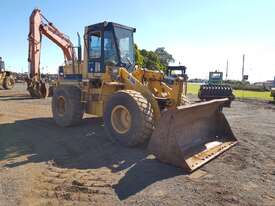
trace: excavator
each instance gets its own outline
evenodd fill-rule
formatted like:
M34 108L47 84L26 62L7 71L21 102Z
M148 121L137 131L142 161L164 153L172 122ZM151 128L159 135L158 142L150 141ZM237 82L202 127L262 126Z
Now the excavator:
M29 52L30 74L30 83L27 89L38 98L44 98L47 92L40 77L39 61L42 35L47 36L62 49L65 57L65 64L58 69L62 72L62 77L55 81L52 86L52 113L55 123L64 128L81 123L84 113L95 115L103 118L105 131L113 140L127 147L134 147L147 144L148 152L162 162L180 167L187 171L192 172L238 143L221 109L228 99L218 99L205 102L190 104L186 97L185 80L178 75L170 85L166 84L164 80L165 74L161 71L151 70L135 65L133 35L137 29L112 22L103 22L91 25L85 27L83 41L84 41L83 60L79 34L79 47L74 47L70 40L42 15L40 9L35 9L30 17ZM75 53L74 48L78 48L78 54Z
M52 41L59 47L62 49L64 56L65 60L65 64L70 64L75 65L76 59L74 48L73 44L68 37L61 32L50 22L46 19L38 9L35 9L32 13L29 20L29 32L28 36L29 46L28 56L29 68L29 78L26 79L27 84L27 88L32 98L44 98L48 96L52 96L52 87L48 88L43 78L41 78L40 67L41 44L42 38L42 34L48 38Z

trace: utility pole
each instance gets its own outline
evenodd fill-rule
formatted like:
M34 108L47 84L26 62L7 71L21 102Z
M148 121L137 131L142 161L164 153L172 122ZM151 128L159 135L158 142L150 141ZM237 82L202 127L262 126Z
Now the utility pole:
M228 60L227 58L226 69L226 81L228 78Z
M244 68L245 58L245 54L243 54L242 65L242 81L244 81Z

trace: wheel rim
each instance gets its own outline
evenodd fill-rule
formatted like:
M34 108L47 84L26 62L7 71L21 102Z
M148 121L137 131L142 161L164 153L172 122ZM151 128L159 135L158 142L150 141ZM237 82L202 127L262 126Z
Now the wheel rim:
M57 106L58 115L60 116L64 116L65 112L65 98L63 96L59 96L61 97L58 97Z
M128 109L125 107L121 105L117 105L112 111L111 116L111 123L113 128L116 132L120 134L124 134L128 132L131 127L132 118L130 113Z

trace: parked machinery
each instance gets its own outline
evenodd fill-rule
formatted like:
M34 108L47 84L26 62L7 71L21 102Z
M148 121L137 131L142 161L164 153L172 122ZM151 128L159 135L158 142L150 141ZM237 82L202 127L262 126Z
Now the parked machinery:
M223 83L223 72L220 72L217 71L213 72L209 72L209 80L207 84L205 84L201 85L198 93L198 97L202 100L211 100L215 99L228 98L228 102L225 104L228 106L230 106L232 100L234 100L235 96L234 96L232 87Z
M187 83L188 77L186 73L187 68L184 66L167 66L165 70L164 82L169 85L172 85L177 78L179 77L183 78L184 82L183 89L184 89L183 93L186 94L187 92ZM183 101L190 103L188 99L187 99L185 95L182 95Z
M176 77L172 85L167 85L164 81L164 76L162 72L145 69L135 66L133 33L136 29L111 22L103 22L85 27L84 36L84 59L81 58L81 46L78 47L78 58L76 59L72 49L72 43L63 49L64 55L67 50L71 51L70 62L67 58L63 67L63 77L56 81L53 87L52 110L53 118L58 125L65 127L80 123L84 113L96 115L103 118L105 128L110 137L125 146L132 147L142 144L149 140L149 152L153 154L161 161L182 167L189 171L196 169L237 143L237 142L224 115L220 110L226 99L216 100L189 105L181 96L185 96L184 81L182 77ZM36 17L42 16L40 10L34 10L31 17L31 21ZM34 24L41 28L41 21ZM39 55L33 57L39 62ZM39 67L37 67L35 72L39 73ZM40 28L32 28L37 31ZM30 47L34 46L31 41ZM32 65L34 59L30 61Z
M27 85L27 89L33 98L44 98L49 95L52 96L52 87L48 88L45 81L41 76L40 70L40 66L41 44L42 36L45 36L55 43L59 47L61 48L64 54L65 62L67 64L72 64L74 70L80 68L74 68L80 65L76 63L76 58L74 48L72 43L69 38L61 32L50 22L41 14L40 10L36 9L32 13L30 17L29 24L29 33L28 37L29 45L28 55L29 69L29 78L26 79Z
M12 72L8 71L5 70L5 64L3 60L2 61L2 57L0 57L0 84L4 89L8 90L13 88L15 84L15 79L12 74Z
M186 69L188 69L184 66L167 66L165 72L165 80L166 80L168 84L172 84L173 82L178 76L183 78L186 83L188 78L188 77L186 73Z
M274 75L274 80L272 84L271 91L271 98L272 96L275 102L275 77Z

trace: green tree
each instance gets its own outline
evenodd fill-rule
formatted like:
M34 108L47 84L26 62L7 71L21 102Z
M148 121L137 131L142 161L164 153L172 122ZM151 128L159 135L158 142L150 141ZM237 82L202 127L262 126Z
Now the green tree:
M135 60L136 64L148 69L155 70L165 70L166 66L175 61L171 54L170 55L167 51L166 52L164 47L157 48L155 51L156 52L150 51L143 49L141 51L135 43Z
M160 47L156 49L155 52L156 54L159 58L161 64L165 66L168 66L170 62L171 63L174 63L175 61L172 55L168 53L165 49L165 47Z
M160 70L164 69L164 67L160 62L159 58L156 54L156 53L152 51L148 51L144 49L140 51L140 52L143 57L143 64L142 66L149 69L154 70Z
M139 49L138 48L137 44L133 45L135 46L135 59L136 65L143 66L144 58L141 54Z

